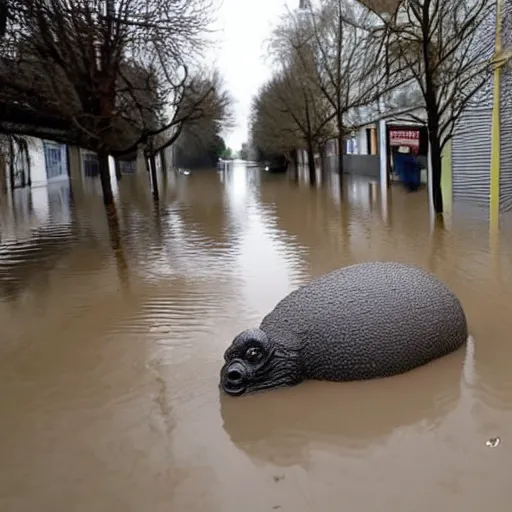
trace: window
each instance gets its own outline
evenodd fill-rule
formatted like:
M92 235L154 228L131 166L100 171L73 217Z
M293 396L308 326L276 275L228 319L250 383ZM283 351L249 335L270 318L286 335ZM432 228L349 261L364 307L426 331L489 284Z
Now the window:
M47 179L50 179L62 176L66 173L65 164L63 154L65 146L52 143L43 142L44 149Z
M126 161L119 160L118 163L119 169L121 173L126 174L132 174L135 172L136 168L136 160Z
M85 176L90 177L95 177L99 175L99 164L98 159L96 154L91 152L85 152L82 157L82 161L84 173Z

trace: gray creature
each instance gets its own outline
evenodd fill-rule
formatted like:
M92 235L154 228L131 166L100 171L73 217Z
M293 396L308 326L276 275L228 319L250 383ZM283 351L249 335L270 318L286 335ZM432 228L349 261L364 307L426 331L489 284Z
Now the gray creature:
M467 320L460 302L450 289L433 275L416 266L393 262L366 262L335 270L316 279L285 296L263 320L259 328L246 330L236 336L224 354L225 363L220 372L220 386L227 394L235 396L263 390L295 385L307 379L335 381L363 380L390 376L406 372L455 351L466 342L468 335Z

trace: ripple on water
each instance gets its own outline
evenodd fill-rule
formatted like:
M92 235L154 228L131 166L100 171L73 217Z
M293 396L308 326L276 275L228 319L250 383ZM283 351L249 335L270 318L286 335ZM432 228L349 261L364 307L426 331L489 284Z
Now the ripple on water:
M0 285L2 342L18 349L0 358L0 383L5 390L0 428L0 454L5 470L0 473L0 507L10 510L59 509L122 510L184 510L239 510L241 501L251 510L337 510L342 502L349 510L420 511L464 508L482 511L495 499L497 512L509 508L511 487L507 484L511 439L510 314L512 274L505 258L512 253L510 231L503 224L500 250L490 247L487 227L460 217L454 228L434 233L429 223L425 194L405 195L392 185L386 217L376 204L374 216L361 201L368 188L367 183L353 202L350 189L338 208L331 199L275 176L245 186L233 178L236 168L220 186L216 174L196 174L163 192L157 217L148 189L131 187L128 175L119 184L119 233L109 232L99 196L77 195L74 227L54 223L18 234L17 240L3 236L0 246ZM256 325L288 291L335 267L370 259L399 259L429 266L455 288L463 301L475 339L474 356L463 363L462 351L403 376L367 383L312 383L240 400L219 399L218 380L224 350L239 331ZM12 280L32 284L28 293L16 295ZM493 451L484 442L497 435L504 441ZM469 378L461 385L463 365ZM369 483L378 491L366 493ZM123 277L131 286L119 286Z
M58 224L54 225L49 225L34 229L30 238L20 239L6 239L1 241L0 246L0 281L16 282L27 278L29 269L35 270L39 268L44 268L50 261L58 259L59 254L65 247L70 247L77 237L72 228L69 224L61 225Z
M148 251L145 266L139 267L138 271L144 278L154 281L160 281L162 278L183 277L190 275L194 276L194 279L204 279L221 278L228 275L236 275L236 268L233 267L233 262L236 257L236 253L228 248L223 249L211 250L196 247L182 250L178 252L174 250L158 250L158 247Z
M165 291L159 290L150 292L150 297L143 302L136 314L116 325L114 330L118 332L143 333L162 341L162 335L168 335L167 339L171 345L175 339L194 339L198 334L211 333L213 327L216 323L229 320L233 316L229 303L234 299L221 284L197 279L193 283L189 282L185 283L177 279L170 281Z

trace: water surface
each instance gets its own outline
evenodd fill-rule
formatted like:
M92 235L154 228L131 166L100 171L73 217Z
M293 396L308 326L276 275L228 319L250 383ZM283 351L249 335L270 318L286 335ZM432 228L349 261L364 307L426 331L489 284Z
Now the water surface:
M383 196L377 184L347 179L342 195L335 176L316 188L238 164L223 172L205 171L186 176L170 174L161 184L161 204L155 208L144 177L125 176L117 186L118 229L107 223L97 182L88 182L82 187L64 184L15 193L0 202L0 411L0 511L140 512L336 511L429 512L433 510L508 511L512 500L509 471L512 454L512 342L512 229L506 218L498 234L491 232L483 211L465 206L454 207L443 225L430 221L425 190L411 195L394 186ZM414 262L434 272L459 295L467 312L472 338L467 348L408 374L372 382L337 384L309 382L293 388L236 399L219 396L218 378L223 352L237 332L257 323L285 294L314 277L342 265L376 259ZM493 448L486 446L487 439L499 436L502 443Z

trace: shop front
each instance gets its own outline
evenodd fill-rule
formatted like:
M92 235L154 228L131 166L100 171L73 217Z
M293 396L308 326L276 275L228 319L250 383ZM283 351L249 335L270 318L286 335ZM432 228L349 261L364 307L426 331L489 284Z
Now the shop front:
M387 140L388 168L389 176L392 181L397 179L397 174L395 166L396 155L399 153L410 153L416 157L422 169L421 174L421 182L426 184L427 180L428 154L428 132L426 127L421 125L410 125L387 123Z

